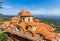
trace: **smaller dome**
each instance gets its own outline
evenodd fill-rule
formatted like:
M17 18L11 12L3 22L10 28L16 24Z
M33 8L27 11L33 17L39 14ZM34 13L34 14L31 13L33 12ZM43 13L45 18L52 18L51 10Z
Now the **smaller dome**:
M20 15L25 14L26 11L25 10L21 10L18 14Z
M21 10L18 14L22 17L31 17L32 15L29 11Z
M2 23L6 25L4 26L9 26L10 25L10 21L6 21Z
M15 23L19 22L19 21L18 17L12 17L10 20L10 22Z
M9 19L17 19L18 21L18 17L13 17L11 18Z
M40 20L38 19L33 20L36 22L40 22Z

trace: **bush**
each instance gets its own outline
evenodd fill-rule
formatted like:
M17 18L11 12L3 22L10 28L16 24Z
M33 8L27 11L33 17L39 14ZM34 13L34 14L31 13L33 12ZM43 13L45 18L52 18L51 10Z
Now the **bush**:
M8 36L4 33L0 33L0 41L6 41L7 37Z

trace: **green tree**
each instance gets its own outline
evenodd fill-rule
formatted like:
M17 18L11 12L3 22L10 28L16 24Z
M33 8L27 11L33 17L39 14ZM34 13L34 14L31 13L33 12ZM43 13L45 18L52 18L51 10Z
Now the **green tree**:
M4 2L0 1L0 10L2 7L3 3Z

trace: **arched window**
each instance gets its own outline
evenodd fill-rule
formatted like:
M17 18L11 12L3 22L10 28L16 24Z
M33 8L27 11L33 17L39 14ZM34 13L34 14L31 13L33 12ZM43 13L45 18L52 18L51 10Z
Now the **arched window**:
M32 26L28 25L30 26L26 26L27 31L28 30L31 30Z
M24 32L21 26L16 26L16 30L20 32Z
M20 30L20 26L17 26L17 29Z
M16 26L16 31L20 31L20 26Z
M32 28L32 31L35 31L37 28L35 24Z

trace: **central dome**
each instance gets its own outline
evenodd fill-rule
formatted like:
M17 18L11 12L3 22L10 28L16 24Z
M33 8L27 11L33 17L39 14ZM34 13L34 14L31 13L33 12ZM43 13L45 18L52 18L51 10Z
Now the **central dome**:
M29 17L33 15L29 12L30 11L21 10L19 13L20 16L25 17Z

